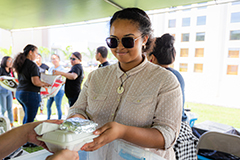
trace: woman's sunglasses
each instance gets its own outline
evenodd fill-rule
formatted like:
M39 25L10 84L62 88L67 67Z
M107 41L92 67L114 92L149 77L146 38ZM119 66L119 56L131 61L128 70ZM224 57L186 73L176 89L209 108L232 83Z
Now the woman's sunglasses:
M133 48L136 40L140 38L142 35L136 38L130 37L123 37L121 40L121 44L122 42L123 47L128 48ZM114 37L108 37L107 39L106 37L106 42L109 48L117 48L117 47L120 42L120 40L118 38Z
M75 58L70 57L70 60L75 61L77 59Z

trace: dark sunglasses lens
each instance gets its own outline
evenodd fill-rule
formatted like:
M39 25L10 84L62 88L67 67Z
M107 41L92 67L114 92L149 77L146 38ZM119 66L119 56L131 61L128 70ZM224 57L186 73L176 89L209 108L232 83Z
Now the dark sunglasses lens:
M134 38L130 37L126 37L122 38L122 45L126 48L133 48L134 46Z
M74 61L75 59L76 58L71 58L69 59Z
M116 38L107 38L106 41L109 48L116 48L118 46L118 42Z

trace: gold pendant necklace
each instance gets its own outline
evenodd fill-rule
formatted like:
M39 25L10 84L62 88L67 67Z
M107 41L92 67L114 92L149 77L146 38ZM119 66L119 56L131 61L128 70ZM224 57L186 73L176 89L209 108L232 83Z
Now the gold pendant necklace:
M125 80L123 82L121 77L121 83L122 81L121 85L117 88L117 92L118 94L122 94L124 91L123 85L124 83L130 76L129 76L125 73L127 76Z
M124 88L121 86L119 86L117 90L118 95L119 94L122 94L124 92Z

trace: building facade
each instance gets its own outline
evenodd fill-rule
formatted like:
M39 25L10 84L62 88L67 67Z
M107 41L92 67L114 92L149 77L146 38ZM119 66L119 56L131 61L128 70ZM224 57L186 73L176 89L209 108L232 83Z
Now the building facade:
M211 104L232 107L240 108L240 65L240 13L240 1L236 1L234 2L224 2L217 4L214 2L210 2L185 6L182 6L160 10L161 13L150 13L153 23L156 36L160 36L165 33L171 33L175 38L175 47L177 53L176 60L173 65L176 70L180 71L184 78L186 86L185 90L186 96L186 101Z

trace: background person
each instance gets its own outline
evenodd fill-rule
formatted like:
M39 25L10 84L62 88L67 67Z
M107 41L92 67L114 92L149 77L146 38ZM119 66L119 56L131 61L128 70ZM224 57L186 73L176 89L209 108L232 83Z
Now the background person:
M182 120L184 123L187 119L187 116L184 111L185 97L184 89L185 87L185 83L183 78L181 74L176 70L170 67L170 66L175 60L176 52L174 46L174 41L175 41L174 37L167 33L168 34L165 34L160 37L156 38L155 46L153 52L152 52L147 55L148 60L153 63L161 66L172 72L177 78L180 84L182 92L182 97L183 101L182 108Z
M8 114L8 119L9 117L11 127L13 127L13 120L12 103L13 100L12 91L6 89L1 86L0 87L0 107L2 115L4 115L7 110ZM6 76L14 77L12 70L12 66L13 62L12 58L8 56L5 56L2 58L0 72L0 76ZM4 80L1 77L0 78L0 80Z
M40 53L38 53L36 61L36 63L39 67L39 71L42 73L45 73L47 70L48 72L49 66L45 65L47 64L42 63L42 57Z
M36 64L38 65L40 73L46 73L46 72L49 68L46 64L42 63L42 57L40 53L38 53L36 60ZM44 99L42 99L40 103L40 114L43 114L44 104Z
M49 87L50 85L40 80L39 69L37 65L33 61L37 58L38 54L38 49L35 45L28 44L23 50L24 52L17 55L16 59L14 61L13 66L18 74L18 78L19 84L17 88L16 94L16 98L18 101L22 106L25 113L24 119L23 120L23 124L31 122L33 122L38 110L41 101L40 92L40 88L43 87Z
M154 39L152 35L151 23L150 19L144 11L137 8L127 8L115 13L110 21L110 37L106 39L108 45L112 52L119 62L115 64L99 69L95 70L89 74L78 99L72 108L70 108L68 117L78 117L92 120L100 126L93 134L100 135L92 142L85 144L81 149L87 151L95 151L92 153L97 155L98 159L124 159L116 151L115 145L121 142L125 142L135 147L145 149L166 159L175 159L175 154L173 149L173 145L179 132L181 121L181 109L182 99L180 86L175 76L161 67L148 62L143 55L144 52L149 53L154 43Z
M53 75L61 75L65 77L66 77L65 90L66 97L68 98L70 108L74 103L75 103L81 91L81 84L83 80L84 74L84 72L81 64L82 57L80 53L79 52L75 52L71 55L70 59L72 66L71 70L67 73L56 70L53 71Z
M174 145L174 149L176 157L176 159L196 159L197 155L196 153L196 149L198 141L198 139L193 135L191 127L186 123L187 117L185 113L184 112L184 104L185 100L184 89L185 85L184 80L182 76L178 71L173 69L174 68L170 68L170 66L175 60L176 52L174 46L174 41L175 41L174 37L167 33L168 34L165 34L160 37L156 38L155 45L153 52L147 55L148 59L153 63L161 66L172 72L177 78L180 84L182 92L182 97L183 101L182 108L182 121L179 136L176 141Z
M96 55L95 57L97 61L99 61L101 64L97 67L99 68L110 65L108 61L107 60L108 51L106 47L102 46L101 46L97 48Z
M44 142L37 140L37 138L35 137L39 136L35 133L34 128L38 125L44 121L42 121L40 122L35 122L26 124L19 127L17 127L5 133L0 135L0 159L2 159L7 156L12 152L24 144L24 143L29 142L34 143L47 149L47 147ZM46 158L46 160L77 160L79 159L78 154L76 151L71 151L66 149L56 153ZM60 124L64 121L58 120L47 120L49 121L45 121L46 122Z
M64 86L62 86L56 95L57 96L51 97L49 98L47 102L47 119L50 119L51 113L51 107L54 100L57 108L58 115L58 119L61 119L62 117L62 112L61 108L62 98L64 94ZM48 72L49 74L53 74L53 70L55 70L59 71L64 72L65 69L64 68L61 64L60 66L60 58L57 54L53 54L51 57L51 60L54 66L50 68Z

